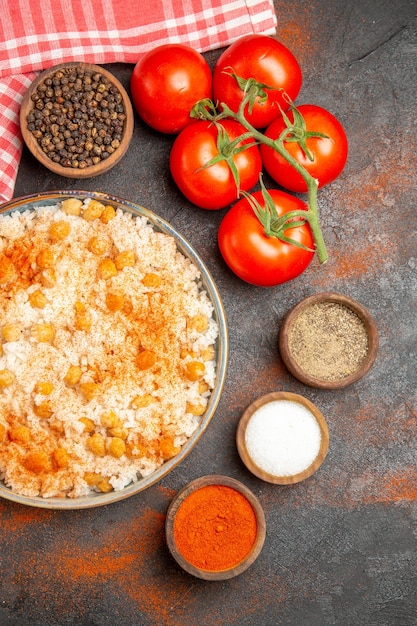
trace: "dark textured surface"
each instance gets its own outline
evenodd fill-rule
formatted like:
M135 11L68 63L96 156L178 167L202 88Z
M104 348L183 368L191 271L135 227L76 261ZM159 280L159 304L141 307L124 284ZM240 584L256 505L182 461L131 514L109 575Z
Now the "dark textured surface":
M223 298L230 330L230 358L226 386L217 412L205 436L186 460L158 485L123 502L89 511L61 512L27 508L5 501L0 501L0 625L17 626L105 626L205 624L239 626L411 626L417 624L417 538L416 359L417 311L416 173L417 4L414 0L357 2L353 0L276 0L279 39L293 51L302 66L304 82L298 103L314 102L331 110L344 123L350 142L350 157L342 177L318 194L323 227L329 254L328 264L319 268L316 260L299 279L267 291L242 283L227 270L217 251L216 232L224 211L208 212L191 207L175 188L168 172L168 157L172 138L154 133L137 120L131 147L122 162L106 175L81 183L51 175L25 151L14 195L66 188L104 191L136 202L163 216L196 247L211 270ZM182 572L168 554L164 538L164 517L171 498L186 482L208 473L222 473L241 480L256 493L265 511L268 532L264 548L256 563L241 576L223 583L206 583ZM284 314L304 296L330 289L357 299L372 312L380 332L380 350L374 367L366 377L352 386L334 393L305 388L286 372L276 351L278 330ZM328 421L330 436L329 457L311 479L288 488L266 484L247 473L238 456L234 439L237 422L244 409L259 395L280 389L300 393L316 403ZM109 67L128 88L132 66ZM219 52L206 55L212 64Z

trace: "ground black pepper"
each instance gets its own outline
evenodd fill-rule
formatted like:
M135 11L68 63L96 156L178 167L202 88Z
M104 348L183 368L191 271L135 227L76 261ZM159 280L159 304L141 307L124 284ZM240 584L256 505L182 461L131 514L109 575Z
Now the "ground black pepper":
M31 97L34 106L26 118L28 129L37 141L45 155L55 163L67 168L83 169L97 164L106 159L117 150L122 140L126 119L126 112L121 93L115 85L103 74L81 66L72 68L59 69L39 84Z
M357 371L362 364L368 352L369 346L368 336L364 323L356 313L344 305L333 302L320 302L309 306L301 312L294 321L291 327L288 340L290 352L300 368L310 375L318 379L330 381L343 379Z

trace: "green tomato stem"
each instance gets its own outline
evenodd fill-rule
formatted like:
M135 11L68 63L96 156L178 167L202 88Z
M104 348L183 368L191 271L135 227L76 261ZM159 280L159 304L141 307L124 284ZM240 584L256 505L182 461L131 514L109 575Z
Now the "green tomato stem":
M285 149L284 144L285 137L291 132L291 129L285 129L278 138L274 140L266 136L251 125L247 120L244 114L245 107L251 96L248 94L242 101L237 112L233 112L226 104L222 103L222 117L230 117L238 121L259 144L263 144L278 152L302 177L306 183L308 192L308 210L304 216L310 226L314 240L318 257L320 264L325 263L328 258L327 252L320 225L317 198L318 184L318 180L311 176L307 170ZM288 218L288 213L285 217L285 222Z

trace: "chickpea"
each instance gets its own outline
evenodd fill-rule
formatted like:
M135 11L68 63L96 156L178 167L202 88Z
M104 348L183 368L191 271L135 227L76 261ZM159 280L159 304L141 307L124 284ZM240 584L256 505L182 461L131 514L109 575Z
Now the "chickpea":
M158 274L152 273L146 273L142 279L142 284L147 287L154 288L158 288L162 284L162 280L160 276Z
M86 444L88 449L95 455L101 457L105 456L106 452L105 440L100 433L93 433L87 440Z
M15 272L14 264L4 255L0 255L0 285L4 285L11 281L14 278Z
M14 381L15 379L15 375L11 370L7 369L2 369L4 370L0 370L0 389L10 386Z
M189 356L192 358L194 358L197 356L192 350L184 348L182 348L180 352L180 358L183 359L184 359Z
M53 451L52 456L54 462L57 467L61 469L64 469L68 467L70 458L68 453L65 448L59 447Z
M130 459L137 458L142 455L140 454L139 454L137 450L136 451L137 446L129 442L126 442L126 456Z
M191 361L186 364L186 378L190 381L198 381L204 376L205 372L205 368L204 364L198 361Z
M34 389L34 393L44 395L49 395L53 392L53 387L52 383L45 381L38 381L35 386Z
M107 477L101 477L100 481L96 485L100 492L104 493L108 493L112 491L113 491L113 487Z
M34 404L33 409L34 413L39 417L46 419L50 418L53 414L53 409L51 404L50 401L45 401L38 404Z
M125 302L125 298L124 294L120 293L112 292L107 292L106 297L106 306L110 312L115 312L123 309Z
M115 263L116 269L120 271L125 267L133 267L135 264L135 255L133 251L127 250L129 251L124 251L118 254L115 258Z
M139 370L145 370L149 369L155 365L156 361L156 357L155 353L149 350L144 350L138 353L137 360L137 365Z
M39 342L49 342L53 340L55 333L54 327L50 324L44 323L40 323L35 325L31 328L31 336Z
M80 390L84 397L87 401L90 401L99 394L100 390L100 389L99 385L93 382L88 382L80 384Z
M108 224L111 220L115 218L116 214L116 211L113 206L109 205L106 205L100 217L100 219L104 224Z
M68 215L72 215L79 216L81 213L81 209L83 204L81 200L74 198L68 198L62 202L61 206L61 210Z
M181 448L174 445L173 438L168 436L165 436L160 439L160 451L164 460L167 460L178 454Z
M205 332L208 328L208 320L207 316L202 314L198 314L189 319L187 324L189 329L194 330L200 333Z
M201 351L200 355L203 361L209 361L213 360L215 356L215 352L214 347L215 346L211 345L206 348L202 350Z
M120 458L126 451L126 446L124 440L116 436L110 438L109 443L108 441L107 449L110 454L116 458Z
M88 245L88 250L98 257L106 253L109 249L109 242L105 239L101 237L95 236L89 240Z
M34 308L43 308L47 305L48 301L45 295L40 289L29 294L28 298L30 305Z
M137 409L141 408L145 408L154 402L154 397L150 394L142 394L144 395L134 397L131 402L132 409L133 408Z
M105 206L100 202L95 200L91 200L88 204L84 210L82 215L85 220L90 222L100 217L105 209Z
M129 458L138 458L146 456L148 452L147 448L142 444L138 442L137 443L127 442L126 443L126 456Z
M76 312L75 313L75 320L74 324L76 330L82 330L80 331L90 332L92 325L93 321L91 313L87 310L84 304L80 302L76 302L75 305Z
M117 426L118 426L122 423L120 419L116 414L115 412L111 410L107 413L101 415L100 420L102 426L106 428L111 428Z
M38 267L43 270L50 269L54 266L55 260L53 252L49 248L45 248L38 253L36 260Z
M17 324L13 324L4 324L1 329L2 339L6 342L14 342L19 340L21 336L21 332L20 328Z
M112 436L113 437L117 437L123 440L126 440L129 434L129 430L125 427L121 425L120 426L116 426L108 429L108 434Z
M27 427L22 425L18 425L12 427L9 432L10 439L15 442L25 444L29 442L31 437L30 429Z
M49 235L50 239L54 242L60 241L66 238L69 234L71 230L71 226L69 222L61 220L51 224L49 230Z
M195 416L201 416L204 412L206 408L206 406L203 402L197 403L190 403L190 402L186 404L186 411L190 413Z
M79 420L84 426L84 432L91 433L93 433L95 429L95 424L93 420L89 418L85 417L81 417Z
M101 481L103 477L100 474L92 472L85 472L83 477L86 482L89 486L95 486Z
M82 371L80 367L75 365L70 365L64 378L64 382L69 385L76 385L80 380L82 375Z
M106 281L117 275L117 269L115 264L112 259L105 257L99 264L98 270L100 278Z
M198 391L201 395L209 391L209 386L207 382L203 380L200 380L198 384Z
M36 474L48 472L51 470L51 462L49 456L42 450L38 450L31 452L27 455L24 463L27 470Z

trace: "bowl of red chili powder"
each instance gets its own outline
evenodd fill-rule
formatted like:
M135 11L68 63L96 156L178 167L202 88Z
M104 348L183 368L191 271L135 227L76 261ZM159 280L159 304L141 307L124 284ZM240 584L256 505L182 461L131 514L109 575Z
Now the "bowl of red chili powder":
M264 512L257 498L245 485L230 477L218 475L202 476L187 484L172 501L167 512L166 521L166 537L169 550L176 561L187 572L199 578L213 581L229 579L242 573L254 562L261 552L265 538L266 528Z

